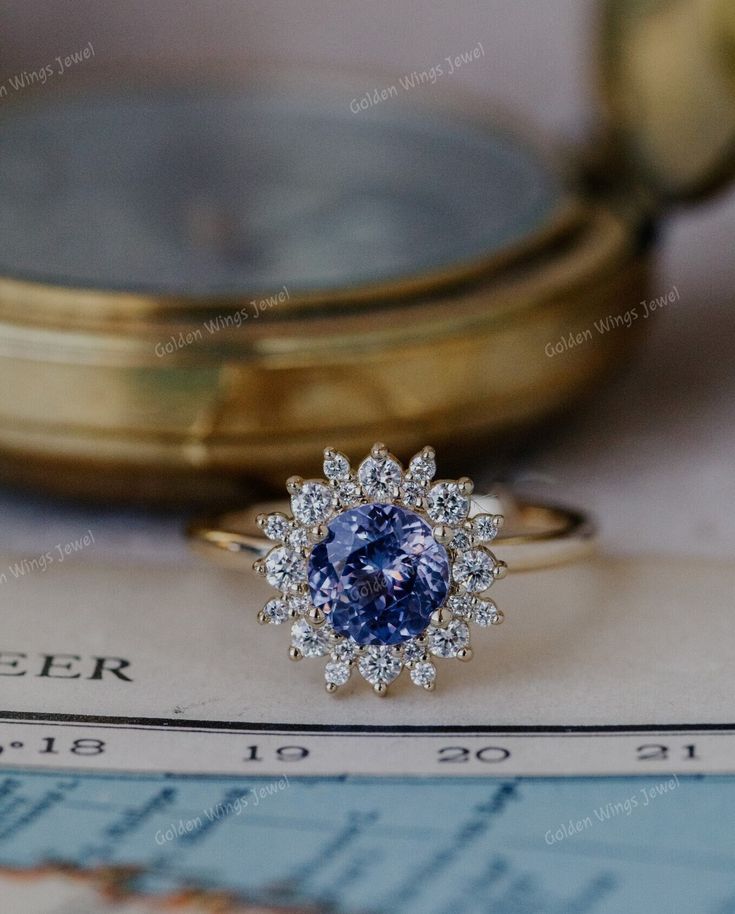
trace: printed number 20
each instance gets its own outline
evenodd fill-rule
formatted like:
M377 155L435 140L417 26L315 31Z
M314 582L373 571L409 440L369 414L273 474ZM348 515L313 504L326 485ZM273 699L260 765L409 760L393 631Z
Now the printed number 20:
M480 762L489 763L496 763L504 761L510 757L510 751L504 748L488 746L478 750L473 753L468 749L464 747L450 746L438 750L438 761L445 763L459 763L468 762L473 757Z

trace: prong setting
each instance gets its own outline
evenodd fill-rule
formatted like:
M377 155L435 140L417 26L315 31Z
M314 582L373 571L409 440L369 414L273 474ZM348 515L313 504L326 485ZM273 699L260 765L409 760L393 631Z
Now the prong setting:
M431 619L431 625L437 628L446 628L453 619L453 612L446 607L441 607L432 614Z
M433 528L433 534L436 541L442 545L447 545L452 542L455 535L455 531L452 528L445 524L439 524Z
M322 523L311 529L309 536L310 541L315 544L322 542L329 536L329 529L326 524Z
M380 443L375 443L371 449L371 455L374 459L379 461L383 460L387 458L389 453L387 448L384 444Z
M468 496L472 495L474 488L474 484L470 478L466 477L461 477L457 482L460 490L463 495Z
M304 481L302 477L294 475L294 476L289 477L286 483L286 487L289 494L293 496L299 495L302 490Z
M312 606L307 613L307 617L309 621L313 626L318 627L322 626L326 621L326 614L320 609Z

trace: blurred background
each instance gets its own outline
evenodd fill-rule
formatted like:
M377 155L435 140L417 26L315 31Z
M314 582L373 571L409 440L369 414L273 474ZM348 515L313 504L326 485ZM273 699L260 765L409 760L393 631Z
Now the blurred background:
M245 62L326 64L403 74L472 47L479 39L487 52L483 65L457 73L457 81L483 97L512 106L521 116L573 139L582 136L595 114L594 91L595 62L590 53L600 7L592 0L473 2L462 0L450 5L425 2L277 2L162 0L158 2L40 2L31 7L19 2L3 3L3 67L10 73L54 57L68 45L70 50L94 40L99 66L119 61L132 69L168 64L183 65L196 76L224 66L241 67Z
M409 74L481 45L483 54L433 85L421 85L401 100L422 107L449 94L465 95L472 110L504 111L503 123L514 122L546 154L565 162L594 162L594 194L606 197L605 181L619 184L619 159L604 152L601 81L603 20L601 5L591 0L460 0L444 5L426 2L154 2L41 2L2 2L2 80L49 64L92 43L95 55L48 82L15 92L14 105L52 104L75 92L77 73L93 86L97 73L125 73L138 84L153 85L162 71L173 70L189 85L204 84L212 74L244 71L254 62L274 69L304 64L345 68L354 74L342 89L341 104ZM646 321L645 336L621 327L603 335L615 346L590 373L590 397L560 396L551 421L535 426L534 436L519 436L509 458L481 460L481 445L475 444L475 477L489 484L500 473L525 492L586 507L600 518L604 546L611 551L731 557L735 548L735 526L729 496L734 496L735 396L733 293L735 286L735 193L722 182L717 194L686 202L644 199L628 224L633 238L657 236L647 284L587 305L581 326L676 292L676 298ZM0 496L0 550L36 554L49 542L72 539L81 529L95 529L96 556L151 561L187 561L180 530L185 511L163 514L141 503L121 507L46 498L38 487L6 485ZM534 358L540 368L557 371L574 353L543 355L544 340L554 342L578 326L556 316L556 323L536 328ZM707 129L714 119L689 106L680 136L669 136L669 147ZM610 267L613 282L623 281L632 267L625 259ZM465 283L484 282L473 275L445 291L465 302ZM685 0L657 6L687 6L704 20L706 3ZM9 401L21 394L7 372L2 378ZM390 99L375 107L377 116L390 117ZM95 395L104 403L105 381L98 382ZM625 199L645 197L636 186ZM64 331L63 318L56 315L55 331ZM735 94L720 119L731 116ZM676 73L676 45L671 52Z

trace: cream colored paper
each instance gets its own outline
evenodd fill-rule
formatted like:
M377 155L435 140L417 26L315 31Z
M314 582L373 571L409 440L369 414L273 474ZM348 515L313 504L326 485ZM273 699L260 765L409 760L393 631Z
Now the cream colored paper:
M735 689L735 641L733 634L735 568L721 563L683 560L591 561L568 567L511 576L493 587L493 597L507 615L503 626L473 630L474 660L468 664L440 660L436 693L428 694L399 679L381 702L358 677L336 697L323 692L323 660L288 661L288 625L260 627L254 616L272 591L264 583L193 560L190 569L113 567L87 562L54 567L0 585L2 612L2 650L28 653L17 669L1 665L2 674L27 670L25 676L0 676L3 707L10 710L305 723L426 724L556 724L724 722L732 718ZM81 672L79 679L39 677L42 653L121 657L130 660L131 683L107 673L99 681L89 681L95 663L87 659L57 674Z

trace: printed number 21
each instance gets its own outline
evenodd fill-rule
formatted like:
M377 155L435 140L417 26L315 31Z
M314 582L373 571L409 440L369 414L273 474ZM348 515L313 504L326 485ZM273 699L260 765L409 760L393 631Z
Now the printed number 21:
M661 761L669 758L669 747L661 744L647 744L637 747L637 759L641 761L657 760ZM699 756L696 753L696 747L693 743L682 747L684 751L683 760L699 760Z

